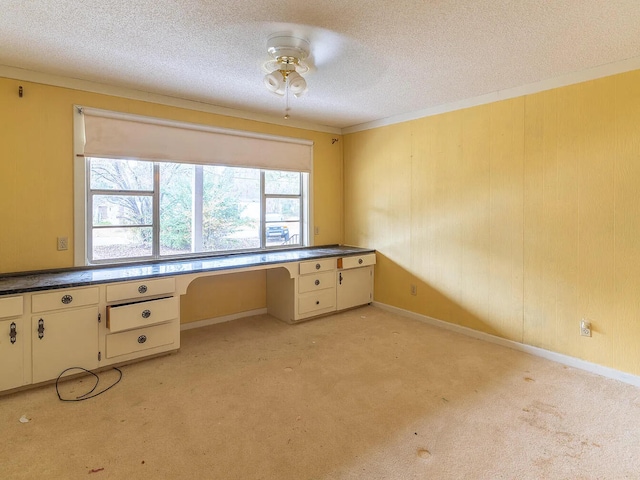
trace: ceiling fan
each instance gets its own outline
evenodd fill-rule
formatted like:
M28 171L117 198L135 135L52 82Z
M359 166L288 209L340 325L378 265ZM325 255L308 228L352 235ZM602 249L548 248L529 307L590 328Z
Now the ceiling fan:
M289 92L298 98L308 91L307 83L302 75L308 72L310 68L306 62L310 53L310 42L305 38L291 34L280 32L269 36L267 43L267 51L271 59L263 64L263 68L266 73L264 80L264 84L269 91L286 98L284 119L289 119Z
M371 76L363 76L359 74L372 64L377 65L356 40L336 32L315 26L284 23L269 23L261 26L263 30L274 32L268 36L266 44L267 57L261 64L264 75L263 81L267 89L275 94L285 98L285 119L289 119L289 96L299 98L309 91L306 77L313 75L313 88L316 93L321 91L325 94L336 84L338 77L341 84L356 86L372 80ZM376 71L382 70L378 65ZM314 102L319 99L314 96ZM337 90L339 94L344 90Z

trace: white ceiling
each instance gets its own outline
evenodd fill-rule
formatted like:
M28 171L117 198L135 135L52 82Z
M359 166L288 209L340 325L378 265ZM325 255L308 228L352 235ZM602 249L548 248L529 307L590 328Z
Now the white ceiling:
M607 72L596 67L622 65L640 66L640 0L328 0L324 1L282 0L44 0L40 1L0 0L0 65L13 72L36 72L90 82L198 102L252 113L282 123L284 100L263 87L261 64L268 59L265 42L272 33L288 31L306 36L311 42L312 62L317 67L305 75L310 92L292 101L291 121L340 129L424 111L489 94L589 71Z

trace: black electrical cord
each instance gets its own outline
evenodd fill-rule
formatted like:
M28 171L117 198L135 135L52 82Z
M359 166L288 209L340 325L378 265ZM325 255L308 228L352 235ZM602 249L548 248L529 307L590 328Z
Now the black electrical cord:
M92 395L92 394L97 388L100 381L99 376L95 373L81 367L71 367L62 371L56 380L55 386L57 395L59 400L67 402L77 402L87 400L95 397L104 393L119 383L122 378L122 371L114 366L113 369L119 373L119 378L112 384L106 388ZM67 371L78 370L91 374L95 379L95 385L87 392L74 398L63 398L60 393L58 386L61 378Z

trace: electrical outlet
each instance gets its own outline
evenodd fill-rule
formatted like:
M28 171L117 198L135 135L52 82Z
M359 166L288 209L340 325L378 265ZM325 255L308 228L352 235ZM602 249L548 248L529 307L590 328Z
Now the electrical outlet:
M68 237L57 237L57 250L60 251L68 250Z
M315 226L314 230L314 234L317 235L319 235L320 231L319 226Z
M591 324L590 322L583 319L580 323L580 335L583 336L591 337Z
M417 286L415 284L411 284L410 289L410 291L411 295L416 296L417 294Z

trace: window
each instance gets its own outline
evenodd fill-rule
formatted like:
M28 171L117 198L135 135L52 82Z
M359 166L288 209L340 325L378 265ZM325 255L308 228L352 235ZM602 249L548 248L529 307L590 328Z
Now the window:
M275 136L74 106L75 264L112 263L291 248L313 244L310 232L312 204L310 185L312 181L313 142L303 139Z
M307 174L300 172L276 171L226 166L95 158L88 157L87 162L88 219L87 223L88 263L100 263L132 260L168 258L185 255L207 254L299 246L304 244L303 217Z

